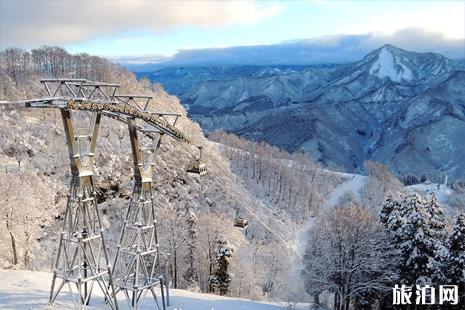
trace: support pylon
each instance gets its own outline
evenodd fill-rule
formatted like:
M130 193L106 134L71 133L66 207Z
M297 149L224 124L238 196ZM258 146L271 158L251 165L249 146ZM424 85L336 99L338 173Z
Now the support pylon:
M128 129L131 142L134 165L134 186L127 210L113 266L113 273L117 292L123 292L131 309L139 309L149 291L156 306L160 310L166 310L163 288L164 282L161 271L159 246L156 225L156 219L152 188L152 177L155 151L160 145L163 134L158 132L158 139L154 139L153 129L151 133L148 145L142 146L134 119L128 119ZM161 300L161 306L155 291L155 287L160 284Z
M100 113L84 111L71 111L67 109L61 109L61 111L69 153L72 177L59 244L52 282L49 300L51 305L65 286L69 288L75 309L85 309L89 303L95 283L97 283L108 306L112 309L118 310L117 300L115 296L108 254L105 243L100 215L97 206L96 193L94 187L93 172L94 154L100 120Z

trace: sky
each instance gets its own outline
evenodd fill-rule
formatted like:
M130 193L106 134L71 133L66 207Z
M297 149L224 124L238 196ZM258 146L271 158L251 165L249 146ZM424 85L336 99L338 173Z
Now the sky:
M344 0L334 1L304 0L294 1L259 1L233 0L206 1L188 0L184 1L140 0L109 1L105 0L0 0L0 48L14 46L28 49L44 45L59 45L74 53L85 52L112 58L136 58L140 60L167 59L189 50L220 49L237 46L248 46L286 44L302 40L318 40L319 44L330 46L341 36L367 35L371 38L384 38L385 42L398 40L399 35L410 33L422 34L418 38L412 37L412 41L432 50L439 45L447 47L450 42L453 57L465 56L465 47L461 51L456 48L465 40L465 1L444 0L440 1L404 1L398 0L382 1Z

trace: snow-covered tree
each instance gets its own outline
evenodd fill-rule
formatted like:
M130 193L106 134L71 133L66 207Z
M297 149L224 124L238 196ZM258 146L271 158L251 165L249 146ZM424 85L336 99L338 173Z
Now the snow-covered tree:
M461 211L456 220L456 222L448 239L447 248L448 246L448 254L445 265L445 279L448 284L459 285L459 292L461 292L461 304L465 304L464 292L465 288L465 212Z
M390 257L386 251L386 237L381 224L375 214L359 205L354 200L338 206L328 211L315 225L312 229L304 259L304 276L308 292L314 296L315 303L319 303L318 294L325 290L334 294L334 310L348 310L352 302L360 304L371 304L388 290L393 275L391 266Z
M187 264L187 268L184 274L184 278L187 283L187 288L194 291L199 291L198 282L198 276L196 268L194 263L195 259L196 245L196 223L197 219L194 213L190 208L186 208L186 212L187 234L187 252L185 258Z
M227 240L218 240L218 247L216 256L217 262L217 267L213 275L210 280L214 289L218 291L220 295L224 295L228 293L229 289L229 285L232 277L229 271L229 259L233 254L234 250Z
M388 196L398 197L404 190L403 184L393 175L385 165L376 162L366 161L364 164L368 175L368 179L366 184L363 189L362 195L363 193L362 201L364 206L378 210L379 208Z
M380 217L392 239L393 247L398 251L399 259L398 265L400 282L409 285L413 285L417 284L422 285L431 284L441 278L442 262L447 252L444 246L445 234L444 230L445 226L442 207L438 203L434 195L426 198L421 196L417 193L414 193L403 196L398 200L391 199L387 199L382 208Z
M16 265L21 263L20 259L22 256L22 266L27 269L29 268L34 256L37 245L37 240L41 238L43 234L42 227L49 225L52 221L56 211L54 207L54 195L51 188L42 182L44 181L32 173L25 173L18 175L12 175L6 174L0 171L0 191L4 199L0 205L0 230L6 231L9 239L10 249L3 249L0 253L1 256L11 253L11 264ZM3 237L0 233L0 238Z
M160 233L161 239L160 244L166 247L166 251L170 254L170 269L173 288L178 288L179 284L180 272L179 273L180 266L183 262L179 258L182 252L182 248L185 244L187 240L187 229L185 222L184 214L179 209L173 208L166 208L158 211L158 215L160 219Z
M200 287L203 292L213 292L213 287L210 280L214 273L217 262L217 258L218 240L221 240L225 238L226 233L230 233L235 227L224 225L230 221L230 219L216 212L212 213L200 214L197 218L197 230L196 234L197 238L197 251L196 255L198 268L199 282Z

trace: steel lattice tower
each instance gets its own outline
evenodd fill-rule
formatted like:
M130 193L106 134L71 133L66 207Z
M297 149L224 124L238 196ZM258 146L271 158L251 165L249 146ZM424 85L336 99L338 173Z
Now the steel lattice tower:
M61 112L69 154L72 176L57 254L53 276L49 301L53 303L65 285L69 288L75 308L84 309L89 302L96 282L102 292L108 305L112 309L118 309L114 291L108 253L106 247L100 215L97 204L93 175L94 155L101 115L97 112L87 111L72 111L62 107ZM92 88L88 96L100 96L107 97L98 84L90 85L84 80L51 80L43 82L50 96L65 95L72 97L80 96L85 98L85 88ZM50 86L56 86L52 91Z
M137 128L136 119L127 119L128 128L132 151L134 167L134 188L127 209L113 267L113 273L117 292L123 291L131 309L139 309L148 291L152 295L155 305L160 309L165 309L165 298L163 290L163 279L161 271L159 246L158 241L156 215L152 190L152 179L155 153L161 143L164 134L153 128ZM129 105L129 101L141 109L134 96L119 96L118 99ZM155 287L160 284L161 300L161 307L156 297ZM140 96L136 99L145 99L145 111L151 98Z

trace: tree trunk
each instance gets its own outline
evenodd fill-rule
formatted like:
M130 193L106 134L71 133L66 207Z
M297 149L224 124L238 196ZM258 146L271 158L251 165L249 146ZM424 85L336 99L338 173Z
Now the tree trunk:
M14 235L13 234L10 230L9 232L11 240L11 244L13 255L13 264L16 265L18 264L18 260L17 249Z
M211 278L213 270L213 265L210 252L210 248L208 252L209 260L209 269L208 286L208 292L212 292L213 290L212 284L211 282Z
M349 285L348 283L347 288L345 296L347 295L345 303L346 301L345 309L348 310L349 308L351 299L350 298L351 288L350 283L351 279L351 275L349 278Z
M334 294L334 310L340 310L339 307L339 295L336 291Z
M321 293L317 292L313 294L314 305L318 308L320 305L320 300L319 298L320 294Z
M27 270L29 268L30 258L30 253L28 249L26 249L24 255L24 268Z
M176 249L174 249L173 254L174 275L173 278L173 285L176 290L177 286L177 256Z

